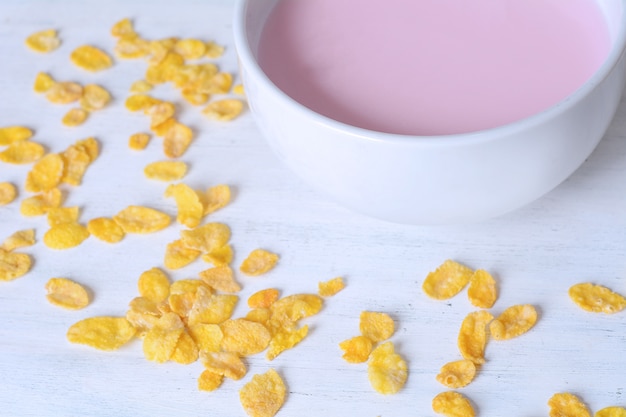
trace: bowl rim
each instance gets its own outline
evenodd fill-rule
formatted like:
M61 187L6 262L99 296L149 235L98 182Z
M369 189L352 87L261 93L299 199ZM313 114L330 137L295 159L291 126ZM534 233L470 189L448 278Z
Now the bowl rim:
M235 46L240 62L251 73L255 79L260 81L272 90L278 100L319 125L349 134L352 138L368 141L418 146L434 146L438 147L464 145L494 140L504 137L532 128L558 116L579 103L610 75L626 51L626 0L621 0L622 6L621 22L612 47L603 63L589 79L573 92L548 108L530 116L496 127L474 131L453 134L433 135L413 135L382 132L359 127L344 123L323 115L312 110L289 96L273 83L261 68L253 54L248 39L245 25L247 5L254 0L236 0L234 11L233 26L233 31Z

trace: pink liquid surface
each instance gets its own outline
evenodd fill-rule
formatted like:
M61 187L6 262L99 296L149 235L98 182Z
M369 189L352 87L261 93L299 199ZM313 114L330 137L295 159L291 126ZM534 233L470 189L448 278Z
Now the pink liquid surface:
M576 90L597 70L608 55L610 44L608 29L599 7L594 0L282 0L271 13L262 34L258 56L261 67L277 86L298 102L323 115L351 125L383 132L420 135L440 135L475 131L495 127L530 116L555 104Z

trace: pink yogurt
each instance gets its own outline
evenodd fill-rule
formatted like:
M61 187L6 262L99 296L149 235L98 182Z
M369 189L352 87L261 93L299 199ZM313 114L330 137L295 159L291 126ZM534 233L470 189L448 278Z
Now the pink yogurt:
M609 53L610 41L608 29L600 8L593 0L281 0L270 15L262 34L259 49L259 62L268 77L284 92L305 106L325 116L351 125L382 132L417 135L442 135L476 131L500 126L537 113L561 101L578 88L599 68Z

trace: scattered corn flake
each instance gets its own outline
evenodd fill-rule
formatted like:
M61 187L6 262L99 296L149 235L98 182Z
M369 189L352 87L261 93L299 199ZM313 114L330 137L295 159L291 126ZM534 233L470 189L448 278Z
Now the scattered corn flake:
M207 49L206 45L203 41L196 39L182 39L177 41L174 47L174 51L180 55L186 60L193 60L201 58L205 55Z
M196 298L192 307L189 313L188 322L190 326L198 323L219 324L231 318L232 315L239 298L235 295L225 294L212 294L210 290L207 290L203 287L199 287L196 294Z
M170 50L156 63L151 63L148 67L145 74L145 80L153 84L160 84L168 81L172 81L178 69L179 68L184 65L184 58L180 55ZM152 58L155 58L154 54ZM152 44L150 46L152 49Z
M201 351L200 355L200 359L206 370L219 374L234 380L239 380L244 377L247 372L247 369L244 363L239 356L239 355L233 352L213 352Z
M457 392L452 391L448 391L439 394L433 398L432 403L433 412L434 411L439 414L442 414L448 417L475 417L475 411L469 400L463 395Z
M64 115L62 119L62 123L66 126L71 127L79 126L85 122L89 114L87 111L82 108L72 108Z
M434 271L429 273L423 283L423 291L430 297L439 300L449 299L461 291L466 286L473 274L473 270L452 260L447 260Z
M252 321L266 325L269 321L271 317L271 311L267 308L254 308L247 313L245 317L246 320Z
M279 298L280 294L279 290L273 288L269 288L258 291L250 296L247 301L248 306L251 308L268 308Z
M607 407L602 409L598 411L594 414L594 417L626 417L626 408L614 406L610 407Z
M199 277L208 285L218 291L229 293L235 293L241 290L240 284L235 281L233 270L227 266L215 266L217 267L210 268L200 272Z
M47 100L56 104L67 104L75 102L82 98L84 89L79 83L65 81L63 82L57 82L53 84L47 92L46 95Z
M13 143L25 141L29 139L33 136L33 132L29 128L21 126L9 126L0 128L0 146L5 146L10 145Z
M202 391L209 391L207 392L213 391L220 387L223 381L224 375L216 373L209 370L204 370L200 375L198 379L198 389Z
M244 102L238 99L221 99L209 103L201 112L210 119L224 122L227 121L231 121L242 113Z
M130 322L126 318L122 317L99 316L84 319L74 324L68 329L67 338L72 343L84 344L102 350L115 350L127 343L135 336L136 330Z
M474 362L468 359L464 359L447 363L441 368L439 373L436 377L436 380L447 387L455 389L467 386L474 378L477 370Z
M254 249L242 263L240 267L240 271L247 275L256 276L266 273L275 267L279 259L279 255L263 249Z
M283 352L294 347L302 341L307 336L309 328L308 325L302 327L297 329L284 327L277 330L272 333L272 337L266 355L266 359L271 361Z
M225 94L229 92L232 86L232 76L230 73L220 72L213 75L213 74L199 87L201 92L208 94ZM225 109L232 108L225 113L232 115L232 114L240 104L243 109L243 102L236 99L223 99L226 100L239 101L239 104L235 103L227 103L223 105L217 105L218 115L223 113Z
M208 94L196 92L195 90L183 90L181 94L183 98L187 102L192 105L197 106L204 105L208 101L210 97Z
M131 38L131 37L119 39L114 47L114 51L116 55L120 58L125 59L135 59L147 56L150 52L149 53L149 48L150 42L137 36Z
M12 164L28 164L37 161L44 155L45 151L44 147L38 143L27 140L24 141L12 143L0 153L0 161Z
M367 361L373 348L373 343L370 338L361 335L342 341L339 345L340 349L344 351L343 358L346 361L350 363L362 363Z
M81 309L87 306L90 301L88 292L83 286L67 278L50 278L45 286L46 297L50 303L63 308L73 310Z
M184 328L165 328L161 327L157 324L146 333L143 340L143 351L146 359L158 363L164 363L171 359L171 358L174 353L179 340L184 331Z
M124 18L114 24L111 29L111 35L118 38L133 38L137 35L134 28L132 21L128 18Z
M47 213L47 217L48 225L52 227L62 224L67 223L74 223L78 221L79 215L79 209L76 205L72 207L54 207L49 209Z
M92 160L88 150L85 146L75 144L68 147L64 152L60 154L63 160L63 175L61 179L61 182L74 186L80 185L88 167L91 164Z
M295 294L280 299L276 301L269 307L272 315L272 319L282 324L294 323L304 318L317 314L323 306L323 299L315 294Z
M34 33L27 37L26 44L31 50L42 53L47 53L51 52L55 50L60 46L61 42L57 35L57 31L53 29L48 29Z
M193 139L193 131L187 126L181 123L174 121L163 136L163 151L166 156L170 158L177 158L182 156L187 150Z
M167 182L169 182L182 179L187 174L187 163L180 161L159 161L148 164L144 169L144 175L149 179Z
M116 243L124 239L125 233L121 226L112 219L105 217L98 217L90 220L87 224L87 228L90 234L99 239L108 243Z
M25 189L30 192L37 192L48 191L53 188L54 188L60 183L64 169L64 161L60 154L49 153L37 161L27 175L25 185Z
M231 201L231 188L227 185L221 184L208 188L205 192L197 191L200 199L204 207L204 215L210 214L226 206Z
M70 60L77 66L88 71L95 72L110 68L113 64L113 60L107 53L100 49L91 45L84 45L75 49L70 55Z
M171 128L172 129L178 122L173 116L162 123L155 127L151 128L151 129L155 136L164 138Z
M143 112L151 118L150 128L152 129L174 116L176 111L176 107L173 103L166 101L161 101L143 110L145 111Z
M202 258L205 262L213 264L215 266L225 266L230 265L233 259L234 255L232 247L229 245L224 245L211 251L210 253L206 253L202 255Z
M170 310L178 315L182 318L188 318L191 311L196 300L196 294L193 292L186 292L184 293L170 293L167 304Z
M241 356L249 356L261 352L267 348L272 337L266 327L262 324L244 319L239 318L227 320L219 325L223 334L221 345L223 351L238 353Z
M497 298L496 280L487 271L479 269L475 271L470 280L467 292L469 300L475 307L487 309L492 307Z
M95 84L86 84L83 90L83 94L80 100L80 104L83 109L89 111L95 111L103 109L111 100L111 95L106 89L99 85Z
M360 325L359 325L361 334L376 343L383 341L391 337L395 331L395 327L393 319L388 314L380 312L375 312L363 311L360 315Z
M577 396L570 393L555 393L548 401L548 405L550 409L549 417L592 417L587 407Z
M169 277L161 269L154 267L149 270L143 272L140 276L138 282L138 289L140 296L141 296L155 303L159 303L166 300L169 295L170 287Z
M183 279L175 281L171 284L170 289L170 294L181 294L190 292L195 294L199 287L202 287L210 291L210 287L209 287L202 281L198 279L191 279Z
M62 250L72 248L80 245L83 241L89 237L89 232L87 228L77 223L63 223L50 228L43 236L43 241L46 246L52 249Z
M125 106L128 110L132 112L141 111L145 111L155 105L161 102L161 100L145 94L135 94L128 97L125 102Z
M287 391L286 385L280 376L274 369L270 369L266 373L254 375L251 380L242 387L240 391L240 401L245 412L251 417L273 417L277 413L284 403Z
M206 43L206 57L209 58L214 59L218 58L222 56L224 52L224 46L218 44L212 41L210 41Z
M194 362L198 359L199 355L199 351L197 346L194 340L187 331L183 331L179 338L178 342L172 355L170 359L175 363L184 364L189 364Z
M93 162L99 155L99 145L97 140L93 137L88 137L88 138L76 141L75 146L84 148L90 158L90 161Z
M128 311L127 309L126 317L137 330L139 337L144 337L146 332L157 325L158 319L161 317L162 313L156 303L140 296L141 297L136 297L130 301Z
M31 217L46 214L49 210L51 208L60 206L63 198L61 191L57 187L50 190L31 197L26 198L21 202L20 213L24 216Z
M25 275L30 269L32 264L32 260L27 254L10 252L0 248L0 281L10 281Z
M172 197L175 199L178 211L177 220L179 223L191 228L198 226L203 216L203 207L195 191L187 185L183 183L179 183L169 185L166 190L164 196L167 198Z
M569 296L574 303L584 310L596 313L600 313L611 314L619 312L626 308L626 298L623 296L610 290L609 288L591 283L579 283L569 288Z
M368 363L368 378L373 388L378 392L382 394L396 394L404 385L408 376L408 369L406 361L398 354L394 350L393 342L387 341L374 349L371 354Z
M457 341L460 352L464 358L477 364L481 364L485 362L484 354L487 341L487 325L493 320L493 316L488 312L484 310L468 313L462 322Z
M342 277L337 277L330 280L323 282L318 282L318 295L325 297L329 297L333 296L345 288L345 283Z
M171 220L170 216L157 210L147 207L131 205L120 211L120 212L113 216L113 220L122 227L125 233L139 233L141 234L157 232L165 228L170 224Z
M35 229L24 229L26 230L21 230L14 233L12 235L5 239L0 248L8 252L24 247L28 247L33 245L36 243L35 238Z
M48 74L43 72L39 72L36 77L34 82L33 89L36 93L44 93L50 90L51 87L55 84L55 80ZM0 142L1 144L1 139Z
M237 84L233 86L232 91L234 94L241 95L245 95L245 92L243 84Z
M220 325L216 324L198 323L188 328L190 334L196 343L200 351L209 352L219 352L221 346L222 340L224 336Z
M227 225L222 223L213 222L193 228L189 230L181 230L180 235L182 240L187 247L198 250L205 253L210 253L227 244L231 235L230 229Z
M130 136L128 144L129 148L136 150L144 150L147 146L150 140L150 135L143 133L135 133Z
M524 334L534 326L537 320L537 312L533 305L525 304L527 305L517 305L507 308L500 316L496 318L490 323L489 328L492 337L496 340L507 340Z
M17 189L12 183L8 182L0 182L0 206L9 204L14 201L17 196Z
M164 262L165 267L169 269L179 269L189 264L195 260L200 256L201 252L197 250L188 247L179 239L167 244L165 253Z
M135 93L143 93L151 91L154 87L153 85L148 82L144 80L139 80L132 83L130 88L130 92Z

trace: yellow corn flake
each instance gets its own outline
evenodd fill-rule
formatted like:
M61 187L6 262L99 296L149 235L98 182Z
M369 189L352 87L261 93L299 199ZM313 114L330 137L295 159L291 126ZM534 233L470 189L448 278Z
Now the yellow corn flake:
M400 355L395 352L393 343L389 341L380 345L373 350L368 361L368 376L370 383L375 390L382 394L396 394L404 385L408 376L408 369L406 361Z
M276 265L279 259L279 255L263 249L254 249L242 263L239 270L247 275L256 276L269 272Z
M193 90L185 90L181 93L184 100L190 104L196 106L204 105L208 101L210 97L208 94L202 93L197 92Z
M84 344L93 347L97 349L109 351L118 349L130 341L136 335L136 330L126 318L120 317L98 316L84 319L74 324L68 329L67 338L72 343Z
M471 278L470 277L469 286L467 292L470 302L477 307L487 309L492 307L497 298L496 280L486 271L480 269L475 271Z
M138 35L134 37L128 37L120 39L118 41L114 47L114 51L116 55L120 58L125 59L134 59L144 57L149 54L149 47L150 43L146 40L139 37Z
M178 123L176 119L173 116L157 126L151 128L151 129L155 136L164 138L173 127Z
M241 84L237 84L233 86L232 91L234 94L241 95L245 95L244 86Z
M236 295L222 294L213 294L208 290L199 286L194 303L189 313L188 321L189 325L194 325L200 323L215 324L219 324L231 318L235 307L239 299Z
M199 191L198 192L199 197L204 207L204 215L210 214L226 206L230 202L231 198L231 191L229 186L221 184L208 188L205 192Z
M213 74L208 78L199 86L199 90L204 93L209 94L225 94L229 92L232 86L232 75L229 73L220 72L213 75ZM224 106L218 104L217 108L223 110L227 107L231 107L231 104L228 104ZM239 104L234 103L232 107L236 109ZM240 100L234 99L224 99L227 100L239 101ZM244 103L240 102L242 108Z
M44 147L38 143L27 140L26 141L16 142L11 144L0 153L0 161L12 164L28 164L37 161L44 155L45 151Z
M267 359L271 361L283 352L294 347L304 339L307 335L309 330L308 325L306 325L298 329L288 328L280 328L272 333L272 336L266 356Z
M66 126L71 127L79 126L85 122L89 114L87 111L81 108L72 108L64 115L62 119L62 123Z
M596 313L600 313L611 314L619 312L626 308L626 297L612 291L606 287L590 283L580 283L569 288L569 296L574 303L584 310Z
M0 182L0 206L6 205L14 201L17 195L17 189L12 183L8 182Z
M210 371L234 380L238 380L244 377L247 372L247 369L244 363L236 353L230 352L208 352L202 351L200 354L200 359L206 370Z
M199 277L209 286L218 291L229 293L239 292L241 288L240 284L235 281L233 270L227 266L218 266L200 272Z
M51 87L55 84L55 80L48 74L43 72L39 72L36 77L34 82L33 89L36 93L44 93L50 90Z
M254 308L247 313L245 317L246 320L253 321L264 325L268 324L271 317L271 311L267 308Z
M210 119L224 122L225 121L231 121L242 113L244 104L240 99L222 99L209 103L201 112Z
M79 208L76 206L72 207L58 207L50 208L47 213L47 219L49 226L53 227L61 224L68 223L74 223L78 221L79 215Z
M476 366L473 361L465 359L447 363L441 368L439 373L436 377L437 381L449 388L460 388L468 385L474 378L476 374Z
M199 355L198 347L193 339L188 332L184 331L180 336L174 351L170 359L175 363L184 364L189 364L194 362L198 359Z
M206 57L209 58L214 59L218 58L222 56L224 52L224 46L222 46L212 41L210 41L206 43Z
M274 302L270 307L272 314L272 318L281 323L294 323L301 319L317 314L323 306L323 299L315 294L295 294L280 299Z
M147 332L158 324L158 320L163 314L155 303L143 297L135 297L129 304L129 308L126 313L126 318L136 329L140 338L144 338Z
M152 55L149 61L151 65L157 65L163 61L169 52L171 52L178 41L178 38L174 37L168 38L150 41L149 46L149 53Z
M344 351L343 358L346 361L350 363L362 363L367 361L373 348L373 344L372 340L364 336L360 335L343 341L339 344L340 349Z
M193 60L201 58L206 54L206 45L203 41L196 39L182 39L177 41L174 47L174 51L180 55L186 60Z
M50 303L63 308L73 310L82 309L88 305L90 301L88 292L83 286L67 278L50 278L45 286L46 297Z
M83 94L80 100L80 104L83 109L89 111L95 111L103 109L111 100L111 95L106 89L99 85L95 84L88 84L84 86Z
M280 376L274 369L270 369L266 373L253 376L252 380L245 384L240 391L240 401L245 412L251 417L273 417L277 413L284 403L286 395L287 389L284 382Z
M26 230L21 230L14 233L12 235L5 239L0 248L8 252L12 251L19 248L31 246L35 244L35 229L24 229Z
M177 220L179 223L191 228L198 226L203 216L203 207L195 191L184 183L170 184L164 194L166 198L173 197L176 202L178 211Z
M482 310L470 313L465 317L461 325L457 341L458 347L463 357L477 364L481 364L485 362L484 354L487 341L487 325L493 320L493 316L487 311Z
M178 69L179 68L184 65L184 58L175 52L169 51L157 62L151 63L148 67L145 74L145 80L153 84L160 84L168 81L172 81ZM152 50L152 43L150 47ZM153 53L153 59L155 56Z
M105 217L98 217L90 220L87 224L87 229L91 235L107 243L116 243L124 239L125 233L121 226L114 221L113 219Z
M83 95L83 87L79 84L75 82L70 82L66 81L64 82L57 82L52 85L46 94L46 98L51 102L57 104L67 104L75 102L81 99Z
M63 175L61 179L61 182L74 186L80 185L88 167L92 161L88 151L85 146L76 145L72 145L60 155L63 160Z
M476 414L470 401L460 393L452 391L448 391L439 394L432 399L432 407L434 412L450 417L474 417Z
M57 35L57 31L53 29L49 29L36 32L27 37L26 44L31 50L42 53L47 53L51 52L55 50L60 46L61 42Z
M206 253L202 255L202 258L205 262L213 264L215 266L225 266L230 265L233 259L234 255L232 247L229 245L224 245L211 251L210 253Z
M171 359L178 344L179 339L184 332L184 328L163 328L157 324L146 333L143 340L143 349L144 355L147 360L159 363L164 363ZM157 321L160 322L161 318Z
M360 333L374 342L381 342L391 337L395 331L395 327L393 319L388 314L380 312L375 312L363 311L360 315Z
M273 288L269 288L267 289L261 290L253 294L248 298L247 303L250 308L268 308L280 297L280 293L277 289Z
M148 92L152 90L154 86L146 81L144 80L138 80L133 83L130 88L130 92L135 93L143 93Z
M135 133L129 137L128 147L134 150L144 150L147 146L150 140L150 135L143 133Z
M136 233L143 234L156 232L165 228L170 224L171 220L170 216L157 210L147 207L131 205L120 211L120 212L113 216L113 220L122 227L125 233Z
M62 201L62 192L57 188L53 188L53 189L37 195L23 199L20 208L20 213L24 216L28 216L28 217L46 214L51 208L60 206Z
M498 317L490 323L489 328L492 337L496 340L507 340L524 334L534 326L537 320L537 313L535 308L531 305L516 305L508 308Z
M323 297L329 297L333 296L345 288L345 284L342 277L337 277L325 282L318 282L318 294Z
M447 260L434 271L429 273L423 283L423 291L430 297L439 300L449 299L460 292L468 283L473 274L473 270L452 260Z
M224 375L216 373L209 370L204 370L201 374L198 379L198 389L202 391L209 391L207 392L213 391L220 387L223 381Z
M32 263L31 257L26 254L11 252L7 251L4 249L0 248L0 281L10 281L25 275L30 270Z
M164 265L169 269L179 269L189 264L199 257L201 252L188 247L180 239L169 243L166 247L164 261Z
M602 409L598 411L594 414L594 417L626 417L626 408L613 406L615 407L607 407Z
M110 68L113 64L112 58L104 51L96 47L89 45L84 45L75 49L70 55L71 61L77 66L88 71L95 72Z
M151 106L144 110L144 113L150 117L151 121L150 125L152 129L153 128L160 125L160 124L173 117L175 114L176 109L173 103L165 101L162 101L158 103Z
M182 240L187 247L195 249L205 253L210 253L217 249L222 247L228 243L231 235L230 229L226 224L213 222L187 230L181 230L180 235Z
M198 288L202 287L207 290L212 290L204 282L198 279L182 279L176 281L171 284L170 289L170 293L173 294L194 293L195 294Z
M46 246L52 249L62 250L72 248L80 245L83 241L89 237L89 232L87 228L77 223L62 223L51 228L44 234L43 241Z
M36 162L27 175L25 185L25 189L30 192L35 192L48 191L51 189L56 187L60 182L63 174L64 166L63 158L58 154L51 154L46 155Z
M97 140L93 137L89 137L85 139L79 140L75 143L75 146L83 148L86 151L90 158L90 161L93 162L99 155L99 145Z
M591 414L585 404L576 396L570 393L556 393L548 400L548 405L550 409L549 417L591 417Z
M138 291L141 296L155 303L159 303L166 300L169 295L170 282L168 276L160 269L155 267L142 273L138 281Z
M190 334L196 343L200 351L209 352L219 352L224 335L221 328L218 324L214 324L198 323L188 328Z
M148 164L144 169L144 174L147 178L160 181L169 182L182 179L187 174L187 163L180 161L159 161Z
M269 344L272 337L266 327L259 323L242 319L231 319L219 324L223 334L221 345L222 351L233 352L242 356L247 356L261 352L266 349Z
M0 128L0 146L5 146L10 145L13 143L25 141L29 139L33 136L33 132L28 128L21 126L9 126Z
M193 139L193 131L187 126L178 122L173 122L171 126L164 135L163 147L163 151L166 156L170 158L177 158L182 156L187 150Z
M188 318L191 311L196 300L196 294L191 292L184 293L171 293L168 298L167 304L170 310L178 315L182 318Z
M132 38L137 35L134 28L132 21L128 18L124 18L113 25L111 29L111 35L118 38Z
M135 94L128 97L125 102L125 106L128 110L132 112L141 111L145 111L161 102L162 101L151 96L144 94Z

